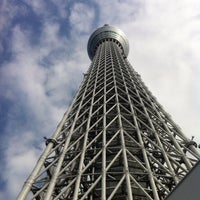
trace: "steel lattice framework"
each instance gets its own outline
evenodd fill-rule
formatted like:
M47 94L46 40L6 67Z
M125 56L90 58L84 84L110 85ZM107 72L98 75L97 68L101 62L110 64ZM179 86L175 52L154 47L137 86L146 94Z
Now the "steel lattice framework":
M139 74L132 68L127 59L128 51L128 43L126 38L121 31L113 27L107 25L97 29L90 38L88 45L88 50L92 63L71 105L58 126L56 131L52 138L46 140L46 147L37 164L33 171L25 183L23 188L18 197L19 200L26 199L47 200L51 199L70 200L112 200L157 200L164 199L199 159L199 155L195 149L196 143L186 138L181 131L151 93L142 81Z

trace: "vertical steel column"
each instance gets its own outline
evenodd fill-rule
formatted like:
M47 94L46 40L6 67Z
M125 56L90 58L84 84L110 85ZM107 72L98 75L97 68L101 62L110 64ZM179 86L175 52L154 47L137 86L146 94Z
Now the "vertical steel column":
M98 74L99 70L99 65L98 65L95 81L94 86L93 93L91 101L91 105L89 111L89 119L88 117L86 132L84 138L82 152L81 157L79 162L79 166L76 182L74 192L73 200L78 200L78 191L79 193L81 179L83 166L84 166L84 162L86 147L88 139L88 135L90 126L90 123L92 111L93 106L96 87ZM100 56L102 53L102 48L100 51Z
M128 200L133 200L132 190L131 185L130 177L128 164L126 150L125 140L124 138L123 127L121 118L121 114L119 105L119 101L117 87L115 75L115 67L113 62L113 58L112 56L113 52L112 51L113 49L110 50L110 51L112 63L112 68L114 76L113 78L114 80L114 84L116 96L116 100L118 115L119 115L118 117L120 130L121 142L121 146L123 155L123 159L124 171L126 178L127 190L128 196Z
M119 63L119 58L121 57L120 53L117 50L117 48L114 48L118 64L119 67L122 75L124 84L126 91L126 92L128 99L130 105L131 111L133 114L133 118L137 129L137 133L139 141L142 147L143 156L146 164L147 170L148 168L149 177L153 193L154 197L155 200L159 200L158 194L157 192L155 183L153 177L152 172L147 155L145 149L144 145L140 132L137 121L134 109L133 108L130 98L130 96L127 88L126 81L125 81L121 66L120 61Z
M104 45L105 46L104 51L104 55L103 55L105 60L104 67L104 91L103 98L104 96L103 102L104 100L103 111L103 133L102 138L103 136L102 145L102 193L101 198L102 200L106 200L106 63L107 65L106 58L106 50L108 47L108 45L106 41Z

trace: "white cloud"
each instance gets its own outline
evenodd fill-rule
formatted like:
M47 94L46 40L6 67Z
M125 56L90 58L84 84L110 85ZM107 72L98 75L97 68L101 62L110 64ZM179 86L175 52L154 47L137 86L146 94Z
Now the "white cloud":
M5 154L5 159L6 171L5 169L3 173L1 171L1 175L4 181L6 181L7 187L5 187L5 191L3 192L7 195L3 197L5 198L3 199L14 199L19 191L21 189L22 185L29 174L32 170L35 164L42 149L41 147L37 147L37 149L33 144L35 139L34 137L34 133L28 132L28 131L18 135L20 134L16 132L16 133L15 137L14 134L9 140L6 153Z
M100 14L99 15L100 21L98 22L100 26L106 23L117 26L124 26L122 25L128 22L133 22L139 16L141 12L144 8L144 1L134 0L123 0L115 1L114 3L109 1L99 1L97 0L96 2L99 6L100 10Z
M71 14L70 14L69 18L71 25L72 29L73 29L79 33L87 33L91 30L91 26L94 19L95 13L93 12L95 12L94 8L90 7L87 5L83 3L75 3L72 8L71 10Z
M63 19L67 20L67 18L69 14L69 4L66 3L66 0L62 0L56 1L58 0L52 0L52 1L55 5L58 10L58 13L59 17L63 18Z
M40 0L36 0L32 1L24 0L25 3L32 8L34 12L38 15L44 15L48 13L47 7L45 2Z
M16 15L18 8L18 7L14 5L12 7L6 0L2 0L1 2L0 11L1 16L0 19L0 33L2 34L4 29L9 25L10 25L11 19Z
M198 133L200 129L199 123L197 122L200 117L199 108L199 104L197 100L200 90L198 82L199 76L199 65L197 64L200 60L198 54L200 47L198 40L198 37L193 37L194 34L200 33L200 20L196 17L199 13L196 1L180 1L174 2L164 1L160 2L147 1L145 5L145 12L137 18L137 20L124 25L126 31L130 42L131 52L128 58L133 65L133 66L142 76L143 80L160 102L173 117L174 121L180 125L189 138L194 134L199 143L200 138Z
M0 82L1 96L7 101L12 103L7 114L7 123L5 129L5 135L1 137L6 141L4 154L5 156L5 162L2 169L7 172L1 175L5 181L5 191L0 193L3 199L14 199L25 180L35 164L41 150L35 147L32 143L37 143L43 141L43 136L51 136L67 107L79 85L83 76L79 70L83 71L89 65L84 63L88 61L88 57L83 57L81 52L76 49L81 49L79 45L84 43L83 40L71 37L73 41L73 50L71 42L68 38L62 38L59 34L59 23L53 23L45 18L43 25L38 44L32 44L30 31L23 29L19 24L12 28L11 47L13 58L10 62L5 63L0 69ZM73 58L79 55L79 60ZM79 62L83 64L81 66Z

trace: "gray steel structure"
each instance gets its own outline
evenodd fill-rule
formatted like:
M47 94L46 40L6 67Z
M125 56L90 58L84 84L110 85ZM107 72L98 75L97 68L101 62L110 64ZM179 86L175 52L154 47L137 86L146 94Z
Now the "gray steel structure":
M46 147L31 174L25 183L18 197L18 200L28 199L45 200L53 199L66 200L141 200L160 200L165 198L170 192L189 171L199 159L199 155L195 148L196 144L194 141L187 139L168 114L164 110L142 81L139 74L132 68L127 59L129 48L127 39L122 31L109 25L105 25L94 32L91 36L88 43L88 53L92 63L71 105L58 126L56 131L52 137L46 140Z

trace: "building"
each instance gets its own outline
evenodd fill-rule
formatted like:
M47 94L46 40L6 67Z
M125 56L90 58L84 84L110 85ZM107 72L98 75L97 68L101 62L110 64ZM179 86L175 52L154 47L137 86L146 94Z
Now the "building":
M91 36L88 43L88 54L92 62L87 73L71 105L58 126L56 131L52 137L46 140L46 148L43 153L30 176L25 183L18 197L19 200L26 199L26 198L39 200L60 199L81 200L85 199L90 200L160 200L165 198L187 173L191 170L193 166L199 159L199 155L196 150L196 143L192 140L187 139L181 131L151 93L142 81L139 74L133 69L127 59L129 48L128 40L122 31L117 28L107 25L96 30Z
M195 165L189 172L178 184L169 194L166 198L166 200L187 200L189 199L194 200L199 199L200 195L199 185L200 179L199 181L200 175L200 159Z

